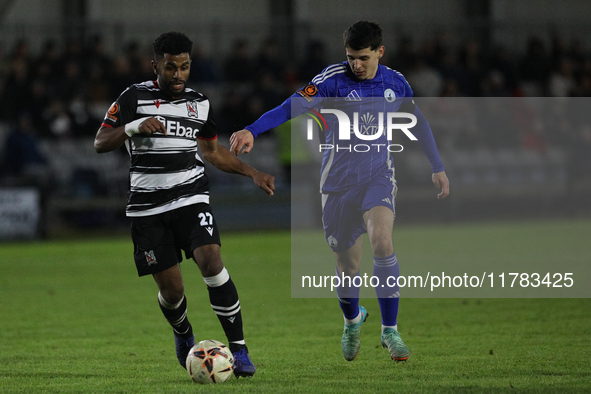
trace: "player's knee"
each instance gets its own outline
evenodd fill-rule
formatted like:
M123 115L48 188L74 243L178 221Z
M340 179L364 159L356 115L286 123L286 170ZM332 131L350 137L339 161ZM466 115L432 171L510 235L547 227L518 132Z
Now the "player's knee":
M201 272L203 277L208 277L216 275L220 273L224 267L219 250L219 245L207 245L195 249L194 253L194 258Z
M184 295L184 288L181 284L181 286L170 286L166 288L161 288L160 293L163 299L169 304L177 304L183 299Z
M342 275L349 277L355 277L359 273L360 267L360 260L347 258L337 258L337 272L339 276Z
M342 276L354 278L359 272L359 268L357 267L349 267L347 268L338 269Z
M383 258L392 255L393 251L393 245L391 237L380 236L375 239L371 243L373 256L379 258Z
M209 277L214 276L218 274L222 271L224 267L222 262L220 257L220 259L217 259L209 261L204 262L201 264L199 266L201 272L203 277Z

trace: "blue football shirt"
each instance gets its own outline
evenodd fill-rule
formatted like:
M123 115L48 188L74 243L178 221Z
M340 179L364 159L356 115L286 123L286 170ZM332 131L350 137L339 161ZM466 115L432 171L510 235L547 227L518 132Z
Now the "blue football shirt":
M379 63L375 78L364 80L358 80L351 71L347 62L328 66L306 86L298 90L280 106L268 112L251 125L246 127L255 136L311 109L322 112L327 107L340 109L347 113L352 125L355 118L353 112L357 112L357 130L366 135L376 134L379 129L379 114L386 116L386 112L407 111L411 113L415 112L412 89L402 74ZM323 193L338 192L359 184L369 182L376 177L394 177L394 168L384 124L380 136L370 140L360 139L352 130L348 140L340 139L338 118L332 114L323 114L326 127L320 141L324 143L321 173L321 189ZM429 159L434 172L443 170L430 129L425 121L428 132L422 132L423 145L421 147Z

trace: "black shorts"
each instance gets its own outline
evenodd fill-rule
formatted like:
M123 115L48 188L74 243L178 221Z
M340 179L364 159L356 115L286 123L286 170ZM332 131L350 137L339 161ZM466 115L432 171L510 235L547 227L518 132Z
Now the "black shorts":
M131 217L132 238L134 245L134 258L139 276L158 273L182 262L182 251L184 251L187 259L192 258L193 252L196 248L204 245L215 244L221 245L220 238L216 223L209 205L204 203L199 203L159 214L142 217Z

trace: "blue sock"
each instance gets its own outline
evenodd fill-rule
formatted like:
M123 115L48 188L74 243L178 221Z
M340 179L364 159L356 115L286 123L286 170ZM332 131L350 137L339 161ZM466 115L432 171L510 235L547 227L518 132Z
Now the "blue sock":
M359 287L351 286L344 286L341 282L341 286L337 286L337 294L339 299L339 303L342 310L345 318L349 320L355 319L359 314ZM338 274L338 270L335 270L335 274L342 280L342 276ZM360 275L358 273L356 276ZM348 281L346 284L348 285Z
M388 277L394 277L398 279L400 272L398 262L394 252L391 256L383 258L374 258L373 275L379 278L380 282L380 286L376 287L376 292L382 316L382 325L387 326L395 326L397 323L397 317L399 306L399 287L397 283L395 287L387 287L387 281ZM384 287L380 287L383 283Z

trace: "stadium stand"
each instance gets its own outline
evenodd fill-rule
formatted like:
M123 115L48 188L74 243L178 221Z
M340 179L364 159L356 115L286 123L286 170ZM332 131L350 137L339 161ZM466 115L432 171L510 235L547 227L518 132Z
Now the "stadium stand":
M418 98L427 97L421 106L430 117L448 171L455 187L472 191L464 196L479 196L485 186L510 195L503 187L521 185L521 193L538 193L552 181L553 196L574 189L587 194L591 140L589 124L569 124L568 113L562 112L567 122L552 130L522 126L534 124L526 111L520 111L526 118L514 126L492 131L477 122L479 108L486 104L486 97L589 97L591 93L591 55L580 38L568 43L556 34L549 46L533 35L520 55L499 45L484 51L476 41L469 39L453 48L435 33L419 42L403 36L384 63L406 75ZM48 39L37 53L32 53L26 39L17 40L11 48L0 46L0 159L0 187L26 185L39 187L46 198L53 224L75 211L104 210L89 222L97 225L114 219L106 212L120 206L126 194L128 157L123 151L99 158L92 149L92 139L109 105L127 85L153 78L150 50L134 42L127 43L121 54L108 55L99 34L85 42L73 40L67 44ZM195 44L192 78L195 87L209 96L213 102L221 141L225 143L232 132L242 128L279 103L328 63L322 58L324 45L321 39L311 40L301 61L285 62L278 54L276 41L269 39L261 43L258 51L253 51L254 43L242 38L236 41L231 52L220 61L210 57L199 43ZM259 138L257 149L265 154L247 156L257 167L277 175L278 183L288 188L289 174L282 173L276 135L268 133ZM412 152L396 161L406 169L396 176L407 186L425 187L423 159ZM29 124L26 134L37 154L23 156L21 165L15 166L10 154L12 137L19 129L17 119L27 118ZM226 185L240 183L247 194L248 182L211 171L212 184L225 192ZM464 107L475 103L473 125ZM29 176L40 163L48 167L36 177ZM446 108L438 107L437 98L445 98ZM544 113L544 108L535 108L530 115ZM289 226L289 220L284 218L283 225ZM462 123L456 122L461 112Z

